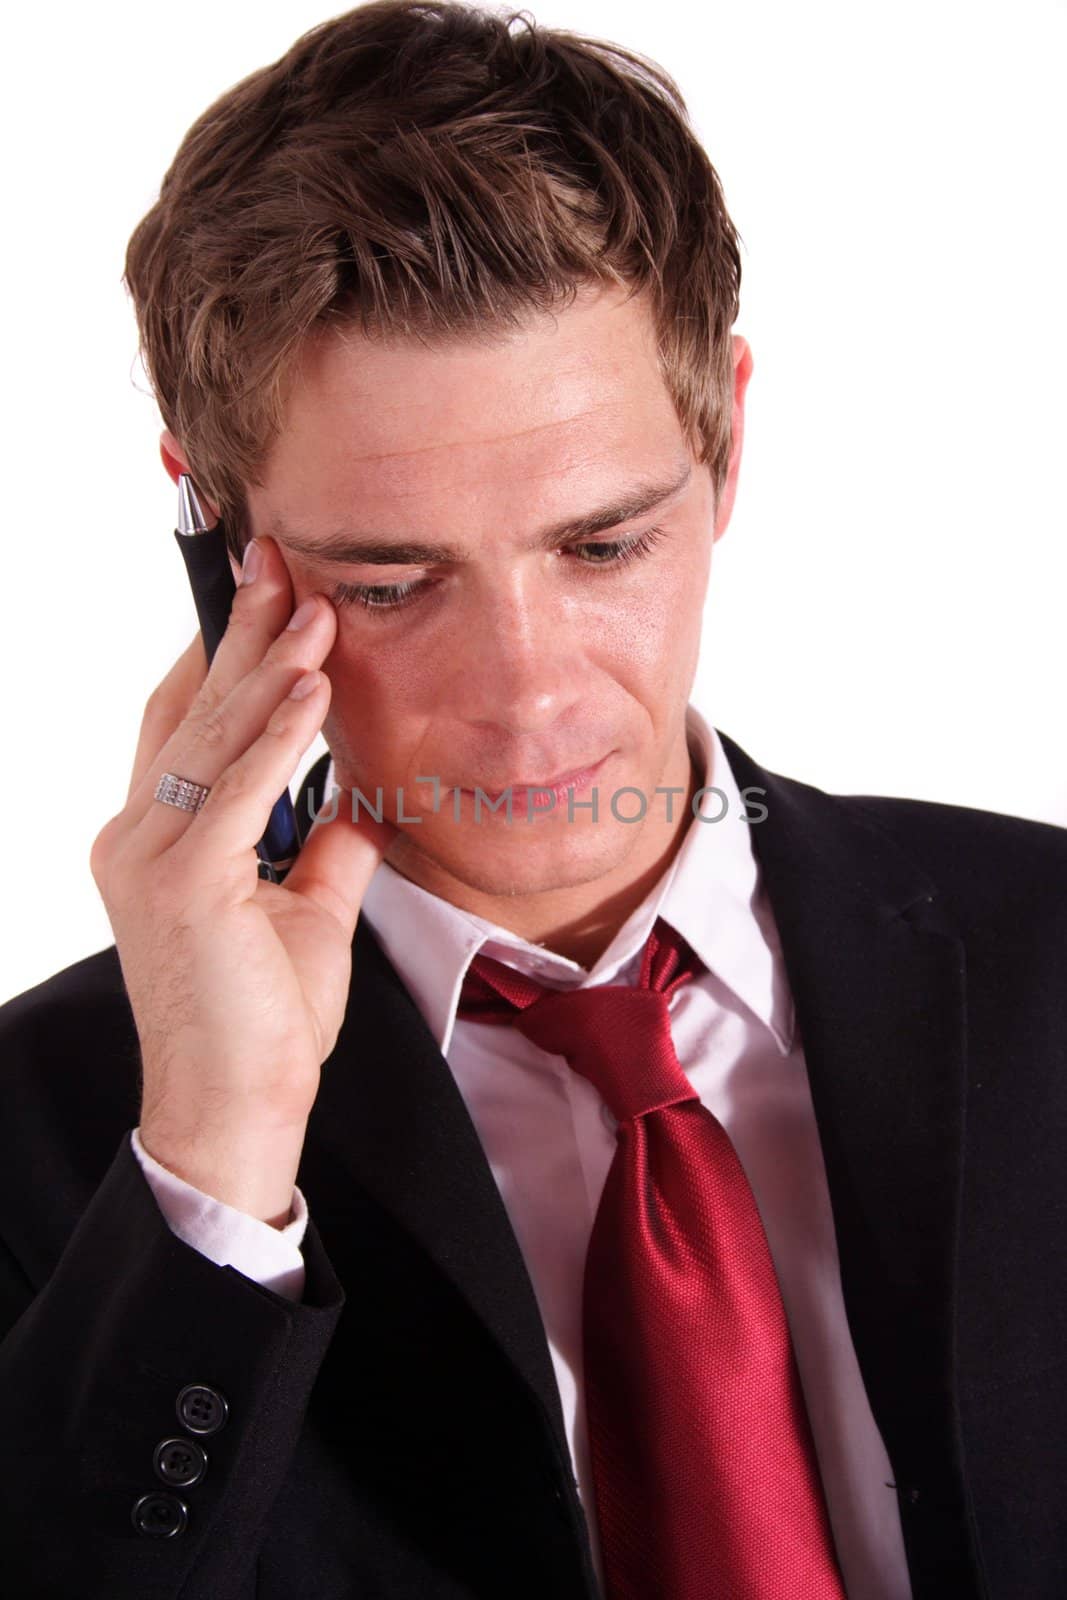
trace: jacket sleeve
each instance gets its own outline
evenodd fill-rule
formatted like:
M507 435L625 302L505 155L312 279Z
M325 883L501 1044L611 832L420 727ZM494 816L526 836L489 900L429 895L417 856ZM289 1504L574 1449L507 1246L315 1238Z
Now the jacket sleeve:
M0 1534L5 1592L30 1600L224 1600L254 1594L254 1568L273 1502L288 1467L314 1382L339 1318L345 1296L311 1222L302 1244L306 1275L302 1301L294 1301L207 1257L171 1231L125 1134L108 1169L46 1283L35 1284L10 1249L0 1247L0 1437L3 1441Z
M138 1128L130 1134L132 1148L154 1198L171 1229L187 1243L218 1264L234 1266L242 1274L292 1300L300 1300L303 1291L304 1263L300 1248L306 1229L308 1216L306 1200L298 1186L294 1186L290 1223L279 1229L208 1194L179 1177L151 1156L141 1143Z

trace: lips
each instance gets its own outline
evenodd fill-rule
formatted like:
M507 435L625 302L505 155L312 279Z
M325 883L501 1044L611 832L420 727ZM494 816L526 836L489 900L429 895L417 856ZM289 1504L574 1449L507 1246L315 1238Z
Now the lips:
M478 786L490 801L496 801L509 790L514 795L523 794L528 791L564 792L568 789L582 787L598 772L606 757L602 757L594 763L567 771L548 779L539 780L521 779L512 780L495 789L483 784ZM465 787L464 792L474 793L473 787Z

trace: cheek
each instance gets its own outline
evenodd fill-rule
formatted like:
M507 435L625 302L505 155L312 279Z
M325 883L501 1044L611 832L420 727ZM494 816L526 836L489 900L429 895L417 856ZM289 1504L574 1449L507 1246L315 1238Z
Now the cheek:
M322 729L334 755L380 766L390 755L419 740L421 731L432 716L433 676L424 655L417 651L390 648L384 643L379 649L362 637L356 644L356 633L342 609L338 614L339 629L337 641L323 665L332 685L331 704Z
M692 560L661 561L645 565L625 588L603 602L587 604L577 624L592 659L599 662L614 679L640 692L641 699L656 698L692 671L700 643L707 576L707 559L702 549L697 549Z

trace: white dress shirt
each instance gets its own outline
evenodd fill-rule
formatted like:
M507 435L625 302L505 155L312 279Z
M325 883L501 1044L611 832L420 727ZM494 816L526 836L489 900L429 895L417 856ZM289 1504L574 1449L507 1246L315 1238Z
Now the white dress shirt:
M598 1575L602 1571L583 1400L581 1352L581 1288L589 1235L616 1144L614 1119L590 1082L516 1031L455 1018L464 975L479 951L556 987L636 982L642 949L657 917L664 917L692 946L704 968L671 997L671 1029L679 1060L703 1103L726 1128L752 1187L782 1290L848 1600L912 1600L893 1474L866 1395L846 1319L828 1190L804 1060L774 920L760 877L741 797L716 730L692 704L687 711L688 745L710 791L688 829L673 862L590 970L420 888L383 861L368 887L362 909L428 1025L465 1100L508 1213L538 1299L556 1375L579 1494L586 1513ZM169 1225L194 1248L295 1299L304 1289L300 1245L308 1217L304 1196L296 1189L292 1222L280 1231L200 1193L147 1156L134 1129L132 1144ZM323 793L333 787L332 763Z

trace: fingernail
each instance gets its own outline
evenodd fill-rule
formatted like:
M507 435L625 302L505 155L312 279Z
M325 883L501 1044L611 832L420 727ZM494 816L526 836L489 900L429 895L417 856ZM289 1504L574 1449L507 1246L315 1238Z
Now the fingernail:
M246 547L243 559L241 573L241 585L251 584L257 577L262 565L262 550L257 541L254 537Z
M287 625L288 630L298 629L304 626L312 620L318 608L314 597L308 597L297 609L291 617Z
M317 670L311 670L303 674L295 683L289 692L289 698L300 699L307 697L313 693L318 686L320 675Z

